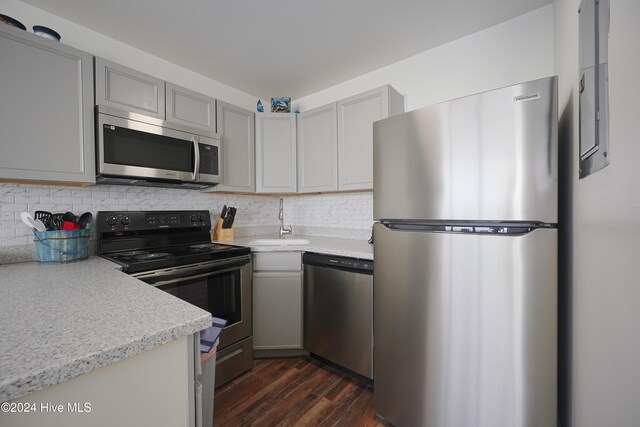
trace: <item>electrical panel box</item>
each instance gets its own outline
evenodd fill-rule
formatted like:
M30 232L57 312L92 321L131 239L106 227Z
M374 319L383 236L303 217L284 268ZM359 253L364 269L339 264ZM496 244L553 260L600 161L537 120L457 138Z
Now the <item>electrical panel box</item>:
M579 91L580 136L579 151L580 159L579 177L583 178L607 166L609 162L609 110L608 57L609 13L609 0L582 0L578 11L579 17L580 74Z

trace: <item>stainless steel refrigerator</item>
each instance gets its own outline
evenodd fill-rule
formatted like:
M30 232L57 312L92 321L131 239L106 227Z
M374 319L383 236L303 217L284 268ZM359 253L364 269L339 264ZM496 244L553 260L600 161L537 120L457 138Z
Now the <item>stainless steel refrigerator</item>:
M374 122L374 243L374 397L376 414L400 427L555 427L557 414L557 78L550 77L450 101Z

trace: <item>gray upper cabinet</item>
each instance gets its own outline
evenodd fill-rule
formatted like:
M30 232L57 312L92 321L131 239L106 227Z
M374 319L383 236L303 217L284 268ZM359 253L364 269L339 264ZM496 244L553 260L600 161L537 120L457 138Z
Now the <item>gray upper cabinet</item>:
M222 136L222 146L221 151L222 155L223 173L222 183L216 187L216 191L226 191L255 193L255 133L254 129L255 113L221 101L217 101L217 132Z
M0 51L2 55L0 62L0 112L0 179L95 183L95 165L93 97L93 56L87 53L6 25L0 25Z
M301 113L297 116L297 157L298 193L334 191L338 190L338 170L337 141L338 134L337 125L337 103L331 104Z
M96 104L109 106L162 119L165 119L165 81L101 58L96 58L96 68L95 72L96 80Z
M256 115L256 189L258 193L296 193L296 120L295 115L286 113L264 113Z
M216 132L216 126L215 99L188 89L166 82L166 121L182 124L212 132Z
M373 188L373 122L405 111L403 96L390 86L386 85L379 88L347 98L337 103L338 115L338 138L339 190L365 190Z

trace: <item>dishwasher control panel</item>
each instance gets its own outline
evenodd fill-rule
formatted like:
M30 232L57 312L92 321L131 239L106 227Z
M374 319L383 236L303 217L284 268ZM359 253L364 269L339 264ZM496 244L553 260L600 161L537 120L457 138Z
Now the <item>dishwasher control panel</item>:
M373 261L358 260L360 259L344 258L342 257L338 258L330 257L328 260L328 264L343 267L349 268L369 270L373 268Z
M372 274L373 270L373 260L354 258L306 252L303 256L303 264L309 265L313 265L321 267L352 271L365 274Z

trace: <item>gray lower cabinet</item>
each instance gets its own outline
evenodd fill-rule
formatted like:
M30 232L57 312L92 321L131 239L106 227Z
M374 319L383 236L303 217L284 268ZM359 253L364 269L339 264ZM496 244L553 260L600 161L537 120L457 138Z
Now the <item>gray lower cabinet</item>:
M95 183L95 165L93 95L93 55L9 26L0 25L0 50L2 57L0 63L0 179L76 182L81 183Z
M101 58L96 58L95 65L96 89L96 104L109 106L158 118L165 119L165 81Z
M338 134L337 125L337 103L331 104L300 113L297 118L297 184L299 193L334 191L338 191L338 173L337 138Z
M256 115L256 193L296 193L296 182L296 119L294 114L282 113L265 113Z
M404 101L403 96L390 86L386 85L342 100L337 103L338 117L338 159L339 171L338 190L367 190L373 188L373 122L404 112Z
M303 298L301 252L269 252L269 253L254 253L253 292L253 338L254 350L301 350L303 346Z
M212 132L216 132L216 100L210 97L188 89L179 86L172 83L166 82L165 87L166 96L165 103L167 121L181 124Z
M255 193L255 133L254 129L255 119L255 113L218 100L216 105L217 119L217 133L221 135L221 150L223 169L222 183L216 187L216 191L225 191Z

